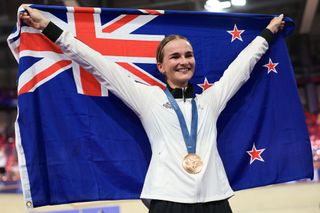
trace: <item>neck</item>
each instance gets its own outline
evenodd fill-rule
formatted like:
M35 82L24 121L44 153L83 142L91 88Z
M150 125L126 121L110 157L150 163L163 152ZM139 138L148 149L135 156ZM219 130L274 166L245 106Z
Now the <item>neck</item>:
M186 88L188 86L188 82L179 83L175 83L170 81L167 81L167 83L172 89L179 88Z

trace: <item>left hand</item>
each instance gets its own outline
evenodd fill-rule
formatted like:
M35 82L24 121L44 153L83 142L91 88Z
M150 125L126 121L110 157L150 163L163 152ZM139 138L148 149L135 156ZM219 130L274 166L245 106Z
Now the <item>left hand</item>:
M24 4L24 5L21 6L25 9L25 11L20 13L19 16L19 18L23 20L24 23L34 28L40 30L44 30L42 29L46 28L49 23L49 20L45 17L43 16L39 10L35 9L32 8Z
M285 21L283 21L284 15L282 14L278 16L273 18L270 22L266 28L270 30L273 34L276 34L278 31L283 29L285 24Z

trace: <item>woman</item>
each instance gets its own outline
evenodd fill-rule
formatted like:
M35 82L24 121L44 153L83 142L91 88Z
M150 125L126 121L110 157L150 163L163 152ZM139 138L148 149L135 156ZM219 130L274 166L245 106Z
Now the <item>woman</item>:
M254 66L266 51L274 34L284 27L283 15L274 18L263 32L258 36L241 52L224 73L223 77L211 87L194 99L193 88L189 82L195 71L195 60L191 44L185 37L178 35L168 36L161 42L157 50L157 66L160 72L166 77L168 88L164 91L155 86L150 86L136 82L125 74L120 66L106 59L100 54L72 36L69 32L63 31L47 19L37 10L24 6L27 12L21 13L20 17L26 24L39 30L51 40L57 44L65 54L95 76L98 80L130 107L139 117L149 138L152 150L152 156L141 195L142 199L151 201L149 212L153 213L160 212L184 213L189 212L231 212L228 200L233 194L216 147L216 139L217 135L216 124L218 117L231 97L236 93L243 83L247 81Z

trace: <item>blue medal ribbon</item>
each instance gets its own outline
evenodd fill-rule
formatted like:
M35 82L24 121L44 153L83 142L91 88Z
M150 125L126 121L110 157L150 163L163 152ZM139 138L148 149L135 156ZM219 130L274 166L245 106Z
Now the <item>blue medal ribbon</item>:
M191 133L190 135L183 115L181 110L176 101L168 89L167 87L164 91L178 118L182 132L187 149L188 153L196 153L197 132L198 122L198 113L196 103L194 99L193 97L192 99L192 109L191 128Z

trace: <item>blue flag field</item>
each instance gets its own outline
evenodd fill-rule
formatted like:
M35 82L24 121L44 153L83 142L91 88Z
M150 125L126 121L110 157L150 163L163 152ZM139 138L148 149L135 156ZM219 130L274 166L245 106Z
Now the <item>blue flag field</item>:
M27 206L32 207L74 202L102 200L139 199L151 154L148 139L138 118L130 109L81 67L63 54L60 49L37 30L30 28L19 21L8 39L8 43L19 64L17 79L18 87L18 113L16 125L17 146L24 198ZM199 94L220 78L227 67L235 58L267 25L273 17L269 15L233 14L198 12L126 9L85 8L54 6L30 5L40 10L54 23L63 29L72 32L76 37L126 69L130 76L145 83L165 88L165 81L156 67L155 52L158 44L165 35L180 34L188 38L192 43L196 60L196 71L191 83L195 85L195 91ZM256 65L249 80L230 101L218 120L218 148L232 188L238 190L313 177L313 168L310 142L298 93L294 74L284 39L294 30L294 23L287 17L285 30L276 35L268 51Z

